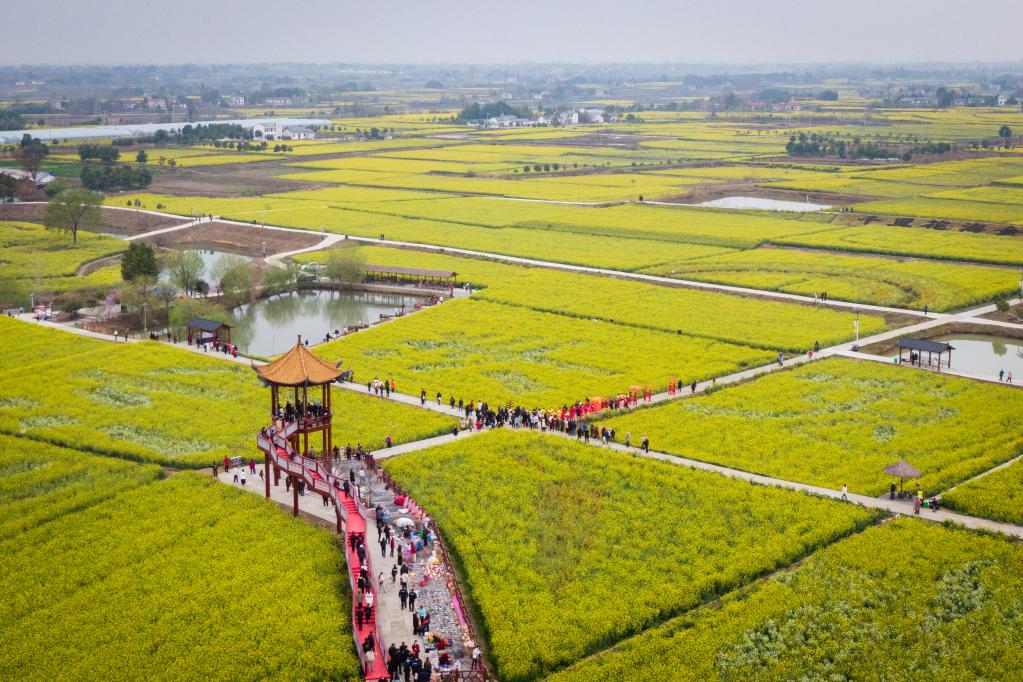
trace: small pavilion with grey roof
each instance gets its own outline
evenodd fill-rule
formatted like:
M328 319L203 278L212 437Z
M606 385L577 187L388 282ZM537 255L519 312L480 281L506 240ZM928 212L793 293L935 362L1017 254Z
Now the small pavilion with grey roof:
M937 360L936 367L940 370L943 364L950 369L951 363L951 353L954 349L949 343L910 338L902 338L898 343L900 364L907 363L923 367L935 367L934 357L937 353ZM927 363L923 362L923 352L928 352ZM906 351L908 351L908 357L904 357ZM947 359L943 358L947 352Z
M204 343L211 343L216 344L218 341L230 344L231 340L230 330L232 326L219 321L198 317L194 317L186 323L190 343L195 343L200 345Z

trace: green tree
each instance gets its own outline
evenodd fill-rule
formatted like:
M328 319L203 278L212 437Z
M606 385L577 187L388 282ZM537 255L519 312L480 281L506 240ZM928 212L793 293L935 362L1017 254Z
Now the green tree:
M942 86L936 89L935 94L936 103L938 107L947 108L953 104L954 98L954 93L946 88Z
M136 155L136 162L141 165L145 165L148 161L148 154L144 149L140 149Z
M263 284L267 294L278 294L291 290L297 281L300 268L298 264L292 261L287 264L285 268L274 267L268 268L265 272L263 278Z
M191 250L176 251L168 258L165 269L169 276L171 283L179 289L188 292L196 289L200 278L205 270L205 265L199 253Z
M999 136L1003 139L1003 148L1009 148L1011 143L1012 129L1007 125L1002 125L999 131Z
M240 256L227 255L220 258L212 275L215 280L219 281L222 294L229 303L239 303L250 300L255 278L255 270L250 261Z
M86 189L78 188L66 189L51 200L47 207L44 219L44 226L53 229L60 229L72 235L73 243L77 243L77 236L79 229L95 226L100 222L101 216L100 207L102 203L102 196Z
M45 158L48 154L49 150L47 146L37 138L32 138L29 134L25 134L18 149L15 151L15 157L18 163L30 176L33 182L37 182L37 177Z
M146 244L138 242L132 242L122 257L121 264L122 279L130 282L139 277L155 278L159 275L159 270L153 249Z
M6 174L0 173L0 201L12 200L16 196L17 181L14 177Z
M332 249L328 254L325 273L332 280L345 284L361 283L365 277L365 255L360 248L356 247Z

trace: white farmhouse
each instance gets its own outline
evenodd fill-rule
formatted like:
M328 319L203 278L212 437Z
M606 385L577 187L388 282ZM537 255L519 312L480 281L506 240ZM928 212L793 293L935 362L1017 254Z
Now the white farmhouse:
M315 138L315 133L311 128L294 126L292 127L284 128L281 139L288 140L309 140Z
M561 125L574 125L579 123L579 116L578 112L573 110L574 111L568 111L560 112L556 115L558 120Z
M258 123L252 126L253 137L258 140L306 140L315 138L315 132L310 128L298 126L285 126L283 122L278 121L267 123Z

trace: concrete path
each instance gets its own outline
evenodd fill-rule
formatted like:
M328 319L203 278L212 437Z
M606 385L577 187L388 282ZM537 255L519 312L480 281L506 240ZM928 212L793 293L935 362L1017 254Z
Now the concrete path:
M281 259L304 253L324 250L343 240L343 235L335 234L330 234L317 244L312 246L290 251L282 252L268 256L265 260L269 263L277 267L285 267Z
M137 241L163 234L181 230L196 226L202 224L203 219L197 219L181 224L155 230L139 234L122 237L127 241Z
M392 446L391 448L383 448L373 451L373 455L376 460L381 460L404 454L434 447L438 447L453 442L466 439L484 432L485 431L466 430L460 432L456 435L448 434Z
M377 542L376 521L370 518L367 536L367 552L371 553L375 572L384 574L382 581L372 576L376 588L375 613L385 643L399 645L404 642L410 645L418 639L412 632L412 611L401 608L398 592L401 583L392 582L391 571L397 564L394 555L380 556ZM444 580L433 580L423 586L419 585L427 568L423 558L410 563L419 596L416 606L425 606L431 614L431 629L442 632L452 640L453 646L449 653L455 658L463 660L463 668L467 667L467 653L461 645L462 634L459 630L453 609L451 596ZM340 460L337 465L342 477L352 468L356 471L362 494L370 498L370 510L378 503L394 512L393 495L379 478L371 474L365 477L358 476L358 471L364 469L359 461ZM220 472L217 477L219 481L261 496L265 495L265 481L260 477L264 471L262 460L258 460L255 474L249 474L245 486L234 478L242 469L237 467L228 472ZM336 516L332 504L324 505L322 496L313 493L298 496L300 511L335 526ZM453 437L445 436L436 439L428 439L386 450L374 451L374 458L379 459L439 444ZM286 488L283 475L279 485L274 487L271 474L270 498L289 512L293 509L294 493Z
M377 553L380 548L372 541L377 537L371 520L371 527L367 533L367 552L371 552L375 570L385 574L383 590L378 586L375 604L377 621L381 629L385 642L399 644L402 640L411 643L411 612L400 610L396 594L389 594L391 568L395 562L394 558L381 560ZM300 511L322 520L332 525L336 524L336 516L333 505L329 503L324 505L322 496L314 493L307 493L298 497ZM264 472L264 466L261 460L256 466L256 475L248 474L248 480L244 486L233 480L240 469L236 468L228 472L221 472L217 477L219 481L261 496L265 495L265 481L260 477ZM286 488L284 475L280 478L280 485L274 486L271 473L270 499L290 512L293 507L293 492Z
M420 397L394 391L388 395L378 396L380 398L454 417L464 418L464 412L454 408L449 407L448 403L443 400L439 405L436 400L436 390L433 396L428 395L426 402L422 403ZM337 384L341 389L373 396L374 394L366 389L366 384L357 381Z
M832 499L841 500L841 491L757 474L652 450L647 454L637 447L627 448L621 444L614 443L603 446L599 440L591 440L591 447L606 448L630 454L637 457L661 461L694 469L712 472L729 477L750 482L804 492ZM942 509L935 512L922 509L919 518L940 523L949 521L971 529L978 529L1002 533L1014 537L1023 538L1023 527L1013 524L998 522L956 513ZM883 510L898 514L912 515L912 503L896 500L881 499L868 496L848 493L848 501L865 507ZM557 432L547 432L553 436L575 440L574 436Z

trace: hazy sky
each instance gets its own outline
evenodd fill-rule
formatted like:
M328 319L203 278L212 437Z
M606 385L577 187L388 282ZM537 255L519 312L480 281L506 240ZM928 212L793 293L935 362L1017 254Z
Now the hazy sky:
M304 62L457 62L461 63L658 61L712 63L832 62L1013 61L1023 58L1020 24L1023 19L1023 0L697 0L590 0L586 2L557 0L301 0L184 0L156 3L133 0L52 0L46 3L6 3L4 36L0 43L0 63L199 63L295 61Z

